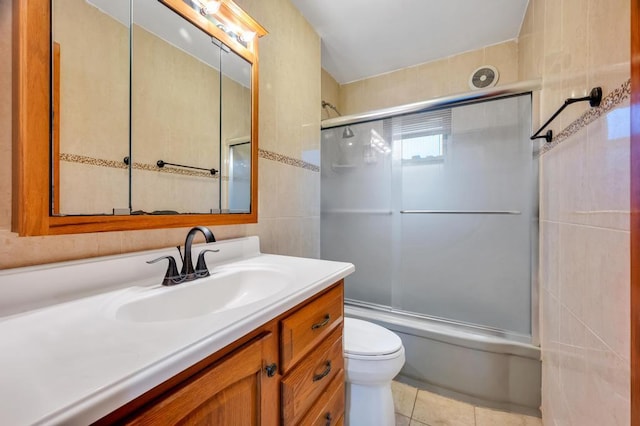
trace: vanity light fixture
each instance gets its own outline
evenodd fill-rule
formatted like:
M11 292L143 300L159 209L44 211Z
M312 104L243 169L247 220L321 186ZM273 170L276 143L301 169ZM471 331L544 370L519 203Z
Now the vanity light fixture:
M244 31L240 33L240 40L246 43L248 43L252 41L255 37L256 36L256 32L252 31Z
M209 20L213 21L216 26L230 37L245 46L252 42L257 32L246 29L244 29L232 22L225 19L224 13L219 13L222 5L222 0L207 1L195 0L191 0L192 4L199 9L200 14Z
M200 7L200 12L203 16L216 14L219 10L221 5L221 1L208 1L203 3L203 2L196 0L196 3L198 3Z

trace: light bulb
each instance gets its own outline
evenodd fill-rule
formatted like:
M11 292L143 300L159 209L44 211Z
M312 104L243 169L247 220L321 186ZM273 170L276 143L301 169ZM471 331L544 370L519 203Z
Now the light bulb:
M218 12L219 8L220 10L221 2L219 1L207 1L202 9L202 14L212 15Z
M252 41L256 34L255 32L251 31L242 31L240 34L240 40L246 43L248 43Z

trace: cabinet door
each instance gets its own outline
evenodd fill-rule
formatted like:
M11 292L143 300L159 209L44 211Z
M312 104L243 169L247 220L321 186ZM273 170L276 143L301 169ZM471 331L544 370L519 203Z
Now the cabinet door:
M273 335L269 334L240 348L212 366L199 373L194 377L162 397L126 423L132 425L223 425L227 426L274 425L278 423L277 412L268 408L278 406L277 390L277 377L268 377L264 367L274 360L268 359L276 344Z

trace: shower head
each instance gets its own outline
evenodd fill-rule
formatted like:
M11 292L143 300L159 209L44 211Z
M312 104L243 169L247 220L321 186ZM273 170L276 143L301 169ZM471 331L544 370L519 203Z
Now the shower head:
M329 108L335 111L338 115L339 116L341 116L340 112L337 109L334 105L323 100L321 104L323 109L325 109ZM343 140L344 139L352 138L354 135L354 133L348 125L344 130L342 136Z
M323 109L325 109L329 108L333 110L337 113L338 117L342 115L333 104L330 103L323 100L322 99L321 104Z
M348 125L344 130L342 136L343 139L352 138L354 135L354 133Z

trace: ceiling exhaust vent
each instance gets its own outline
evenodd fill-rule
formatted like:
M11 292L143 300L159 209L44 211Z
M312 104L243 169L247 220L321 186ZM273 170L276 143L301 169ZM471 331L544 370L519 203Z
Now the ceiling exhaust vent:
M474 90L487 88L495 86L497 84L499 77L499 72L495 67L487 65L478 68L470 75L469 80L469 84L470 88Z

